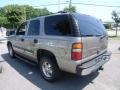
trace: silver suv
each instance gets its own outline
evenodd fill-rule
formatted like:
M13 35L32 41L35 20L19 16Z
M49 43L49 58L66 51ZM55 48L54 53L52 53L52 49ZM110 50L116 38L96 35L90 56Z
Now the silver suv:
M59 13L51 15L38 17L33 19L28 20L21 24L21 25L15 33L15 35L8 36L8 40L7 44L9 53L11 57L19 56L30 62L34 62L35 63L39 66L41 74L44 79L48 81L53 81L57 80L60 76L61 75L61 71L64 71L81 75L87 75L99 69L110 59L110 55L111 55L107 50L108 41L108 37L105 29L102 23L98 20L91 16L82 14L74 13Z

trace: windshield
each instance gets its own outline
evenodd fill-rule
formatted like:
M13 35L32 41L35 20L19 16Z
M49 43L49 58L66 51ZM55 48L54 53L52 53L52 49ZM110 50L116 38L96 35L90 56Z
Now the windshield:
M105 36L106 35L106 31L101 21L98 20L93 17L87 15L75 13L74 16L75 18L78 22L80 32L82 36Z

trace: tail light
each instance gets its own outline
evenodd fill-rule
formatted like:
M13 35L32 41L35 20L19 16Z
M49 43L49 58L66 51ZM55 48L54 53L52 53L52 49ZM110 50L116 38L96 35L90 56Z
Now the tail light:
M83 59L82 58L82 54L83 44L81 43L73 43L72 46L71 55L71 59L75 61Z

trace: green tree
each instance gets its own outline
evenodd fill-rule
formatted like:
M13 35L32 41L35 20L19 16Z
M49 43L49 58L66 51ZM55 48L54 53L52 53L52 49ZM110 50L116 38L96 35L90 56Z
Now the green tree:
M24 20L29 19L40 16L51 14L51 12L50 12L45 8L42 9L38 8L33 8L32 6L26 5L9 5L5 6L1 8L0 9L0 26L3 26L7 28L13 28L13 27L17 28L21 22L26 21Z
M71 13L76 12L76 7L75 6L71 6L69 7L65 7L64 10L66 12L70 12Z
M120 16L118 12L114 11L112 13L112 18L116 24L116 35L117 37L117 33L118 29L117 29L119 22L120 24Z
M7 23L8 22L6 17L0 16L0 28L2 25L4 28Z
M5 13L3 8L0 8L0 27L3 26L4 27L7 22L7 18L5 17Z
M5 14L4 9L2 8L0 8L0 16L4 16Z
M50 12L45 8L41 9L37 8L33 8L32 6L24 5L23 6L25 9L26 19L28 19L40 16L47 15L51 14L51 12Z
M5 16L6 16L9 23L9 27L10 25L9 29L10 28L14 27L17 28L17 27L21 22L25 21L25 16L24 7L22 7L18 5L9 5L4 7L5 12Z

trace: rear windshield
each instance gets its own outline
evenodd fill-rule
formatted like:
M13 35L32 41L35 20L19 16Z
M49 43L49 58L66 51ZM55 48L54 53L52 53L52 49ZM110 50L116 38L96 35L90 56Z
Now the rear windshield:
M104 26L103 26L102 22L98 20L93 17L86 15L75 13L77 14L74 14L75 19L78 21L79 29L82 36L102 36L106 35L106 31Z

